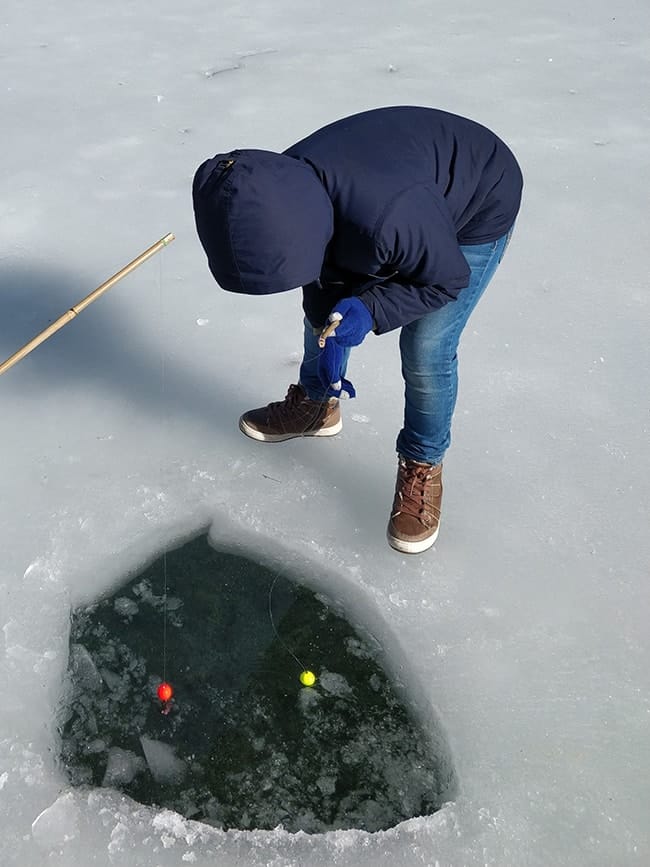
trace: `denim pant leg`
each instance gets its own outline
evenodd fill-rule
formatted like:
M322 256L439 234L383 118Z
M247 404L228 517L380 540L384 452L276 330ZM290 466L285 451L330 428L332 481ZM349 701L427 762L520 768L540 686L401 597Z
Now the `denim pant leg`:
M320 332L314 330L306 318L304 324L304 349L303 358L300 369L299 381L309 398L313 400L324 400L326 396L326 389L321 382L318 375L318 359L320 351L318 344L318 337ZM349 348L345 348L343 354L343 367L340 375L345 375L350 352Z
M461 290L457 299L403 327L400 337L402 372L405 383L405 403L404 426L397 439L397 452L405 457L434 464L440 463L450 443L452 418L457 398L457 349L461 333L502 258L512 230L498 240L480 245L465 245L460 248L468 263L471 272L469 285Z

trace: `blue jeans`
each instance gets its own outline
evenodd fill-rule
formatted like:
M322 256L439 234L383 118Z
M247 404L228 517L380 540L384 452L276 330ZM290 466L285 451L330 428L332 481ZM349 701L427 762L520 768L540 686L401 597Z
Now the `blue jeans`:
M451 441L451 424L457 396L457 350L461 334L471 314L495 272L505 252L512 230L496 241L478 245L465 245L460 248L471 270L469 285L461 290L456 301L450 302L403 327L400 336L400 349L405 390L404 426L397 439L397 452L407 458L437 464L441 462ZM318 350L317 337L309 323L305 322L303 363L300 372L300 382L311 399L320 400L323 396L323 388L318 378L317 367Z

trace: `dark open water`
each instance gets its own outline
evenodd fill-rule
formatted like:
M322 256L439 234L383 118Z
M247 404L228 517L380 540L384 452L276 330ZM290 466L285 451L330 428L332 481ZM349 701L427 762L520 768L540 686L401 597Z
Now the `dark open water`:
M252 561L216 551L201 537L166 555L167 614L165 619L163 557L113 594L90 607L72 612L67 692L61 720L61 756L73 785L113 786L142 803L174 809L185 816L225 828L270 829L282 824L289 831L320 832L340 828L386 829L409 817L435 812L449 781L440 779L440 762L394 691L379 661L379 644L361 637L324 597ZM166 660L166 677L176 692L166 715L155 691L163 677L163 654ZM298 676L304 667L313 671L318 678L313 688L302 687Z

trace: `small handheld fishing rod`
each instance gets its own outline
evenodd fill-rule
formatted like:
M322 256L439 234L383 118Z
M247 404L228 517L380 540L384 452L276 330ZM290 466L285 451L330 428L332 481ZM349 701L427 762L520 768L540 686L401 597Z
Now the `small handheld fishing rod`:
M175 238L174 233L169 233L129 263L63 314L6 360L0 364L0 376L7 371L60 329L120 280L159 251L170 244Z

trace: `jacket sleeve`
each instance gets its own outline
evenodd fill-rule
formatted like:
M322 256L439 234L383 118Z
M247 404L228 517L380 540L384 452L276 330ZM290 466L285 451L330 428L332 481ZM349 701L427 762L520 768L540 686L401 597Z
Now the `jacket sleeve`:
M458 244L455 226L444 199L434 185L420 184L402 193L388 209L375 233L375 255L383 273L389 272L390 276L363 289L358 295L369 309L376 324L376 333L381 334L407 324L457 298L458 292L469 284L470 270Z
M361 293L359 297L369 309L375 324L375 334L382 334L410 323L456 299L463 286L453 289L447 289L434 285L423 285L387 280Z

